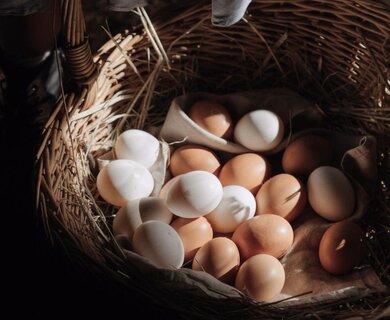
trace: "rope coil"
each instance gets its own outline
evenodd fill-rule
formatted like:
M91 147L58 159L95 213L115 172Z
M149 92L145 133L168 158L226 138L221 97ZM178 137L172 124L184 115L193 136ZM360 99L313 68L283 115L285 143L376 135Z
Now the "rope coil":
M64 0L62 4L63 20L62 22L64 35L63 36L65 44L65 52L71 74L73 79L78 85L85 86L91 85L96 79L98 75L98 71L93 61L93 58L86 30L85 21L83 13L82 5L80 0Z

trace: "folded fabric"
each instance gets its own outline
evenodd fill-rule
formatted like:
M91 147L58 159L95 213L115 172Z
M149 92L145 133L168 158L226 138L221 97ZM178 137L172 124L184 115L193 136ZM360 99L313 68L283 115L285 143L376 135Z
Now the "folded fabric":
M233 24L239 21L242 17L251 1L252 0L212 0L212 23L217 26L228 26ZM149 0L108 0L108 6L110 10L115 11L128 11L133 9L136 7L140 7L148 5L156 5L161 1ZM173 1L172 6L176 5Z

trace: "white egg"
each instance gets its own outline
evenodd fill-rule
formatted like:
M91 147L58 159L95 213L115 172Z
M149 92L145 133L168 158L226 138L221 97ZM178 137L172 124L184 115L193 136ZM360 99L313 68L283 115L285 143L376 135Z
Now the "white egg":
M134 233L133 242L133 247L134 251L144 257L148 258L156 267L163 268L180 268L184 261L184 247L182 241L176 231L169 225L160 221L148 221L139 226Z
M150 172L143 166L131 160L114 160L102 168L97 177L97 187L100 194L104 200L113 205L118 206L124 206L128 201L149 196L152 192L154 187L154 181Z
M180 175L177 180L173 182L167 193L167 205L171 212L179 217L188 218L195 218L206 215L215 209L219 204L222 198L223 193L223 189L221 184L217 177L211 173L204 171L193 171Z
M114 147L116 156L119 159L126 159L135 161L143 165L148 169L153 166L157 159L159 154L160 146L159 141L155 137L145 131L134 129L133 129L122 132L117 139Z
M256 207L256 201L252 193L248 190L241 186L235 185L231 185L223 187L223 196L221 201L217 208L207 215L206 218L210 223L214 231L225 233L234 232L238 226L255 215Z
M128 202L127 204L118 211L113 221L113 231L114 235L124 234L128 236L131 241L135 230L144 222L153 220L157 220L169 224L171 221L173 216L167 207L165 200L154 197L148 197L133 200Z
M234 136L236 141L248 149L259 152L263 152L271 150L278 146L282 141L284 133L284 125L280 117L271 111L265 110L257 110L244 115L238 122L234 131Z

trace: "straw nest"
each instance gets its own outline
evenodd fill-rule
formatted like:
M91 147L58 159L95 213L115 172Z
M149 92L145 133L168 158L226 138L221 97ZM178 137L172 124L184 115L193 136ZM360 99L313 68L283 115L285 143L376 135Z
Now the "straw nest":
M113 36L106 30L110 40L96 53L95 61L99 68L98 78L89 88L63 95L47 124L43 137L43 142L37 156L37 203L48 235L53 242L60 243L73 259L111 278L130 290L146 296L157 304L179 311L182 316L211 319L221 317L225 319L242 318L290 319L314 318L321 319L354 317L377 318L388 312L389 292L372 290L372 294L284 308L277 305L262 305L244 297L233 299L222 295L206 296L197 286L174 286L158 279L148 277L147 273L126 262L125 256L115 241L110 230L115 210L100 199L95 186L97 169L96 158L110 149L119 133L128 128L158 128L162 123L172 98L187 92L200 90L221 93L276 86L286 86L315 101L328 118L328 126L336 130L356 134L368 133L377 136L379 179L375 198L363 222L369 235L369 261L385 284L389 283L388 260L389 256L390 168L390 8L375 1L287 1L262 0L253 2L243 20L235 26L227 28L213 27L210 21L210 4L204 2L172 12L150 19L142 8L132 13L140 19L140 24L132 30Z

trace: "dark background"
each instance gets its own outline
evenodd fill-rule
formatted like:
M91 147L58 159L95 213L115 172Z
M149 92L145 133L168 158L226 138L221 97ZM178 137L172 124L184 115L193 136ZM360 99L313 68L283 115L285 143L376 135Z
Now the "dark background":
M136 292L126 289L75 264L67 257L63 249L57 245L53 247L49 242L42 228L40 214L34 209L34 184L31 180L30 172L32 164L31 152L31 140L19 133L23 130L16 123L8 125L13 128L5 135L1 134L0 168L1 168L0 188L3 222L3 251L2 266L4 280L2 290L6 297L5 303L1 303L10 311L14 318L19 315L54 319L58 317L76 317L87 316L89 320L93 316L112 318L116 316L139 319L175 319L180 316L172 311L159 308ZM131 28L132 19L129 13L108 13L103 7L104 1L84 1L84 10L93 53L109 39L100 26L109 24L113 34L126 28Z

